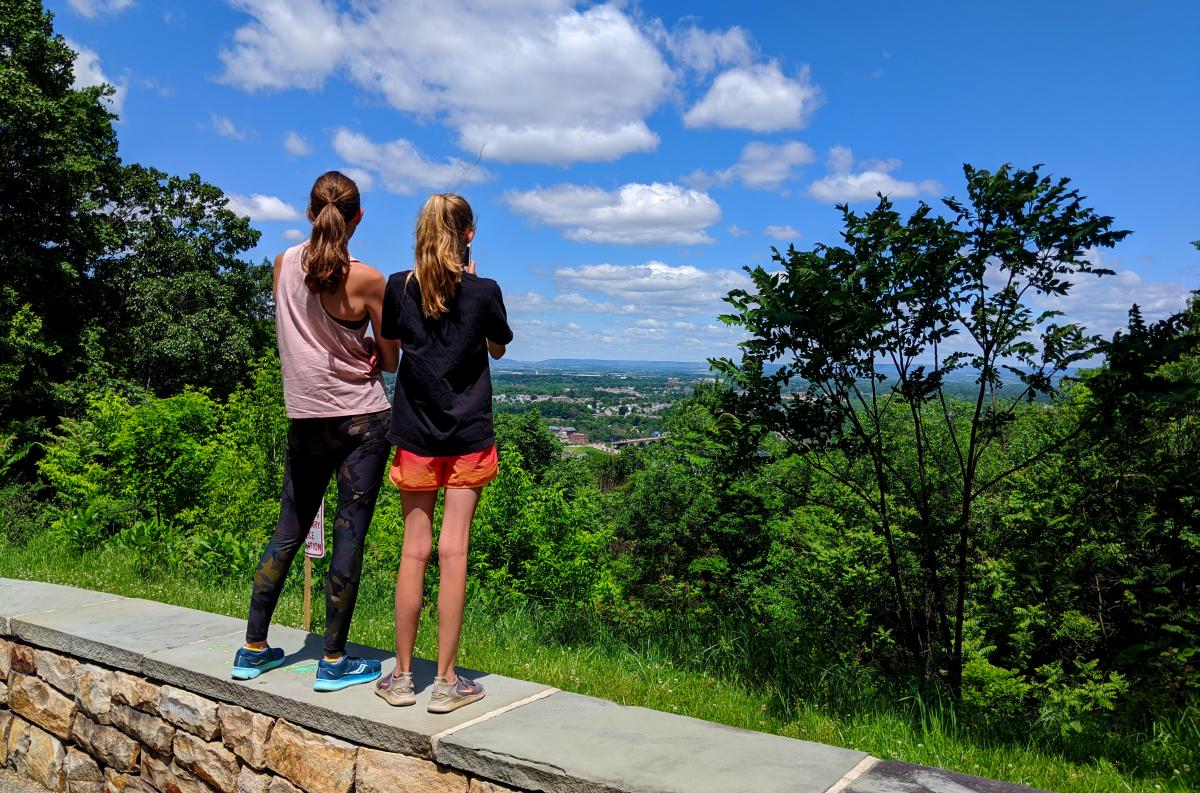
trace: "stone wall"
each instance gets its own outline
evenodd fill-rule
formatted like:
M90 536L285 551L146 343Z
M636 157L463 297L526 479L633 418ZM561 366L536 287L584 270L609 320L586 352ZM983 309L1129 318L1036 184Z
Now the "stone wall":
M231 680L229 662L244 640L245 620L162 603L47 583L0 577L0 792L13 780L61 793L409 793L501 793L520 790L547 793L984 793L1028 793L1029 789L927 767L878 761L857 750L765 734L595 698L481 670L461 670L485 686L488 696L446 715L426 712L436 667L430 660L414 659L417 705L392 708L364 685L331 694L313 692L312 682L324 645L320 637L283 626L271 626L271 645L285 651L284 665L251 681ZM350 654L386 662L391 652L350 643Z
M416 757L359 746L288 722L135 675L15 641L0 639L0 762L56 793L347 793L496 793L513 790Z

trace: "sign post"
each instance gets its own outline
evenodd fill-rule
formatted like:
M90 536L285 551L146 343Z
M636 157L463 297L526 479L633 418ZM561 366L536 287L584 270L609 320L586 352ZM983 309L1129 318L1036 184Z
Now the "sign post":
M311 624L311 596L312 558L323 558L325 551L325 536L324 499L321 504L307 535L304 553L304 590L303 631L309 632Z

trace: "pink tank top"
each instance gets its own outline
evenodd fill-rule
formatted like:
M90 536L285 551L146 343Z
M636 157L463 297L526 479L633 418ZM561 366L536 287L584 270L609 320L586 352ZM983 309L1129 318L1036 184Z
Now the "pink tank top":
M310 292L304 282L302 256L306 242L285 250L275 291L277 340L281 363L286 411L289 418L334 417L378 412L389 408L389 402L380 373L373 372L366 340L366 326L354 329L341 325L326 312L318 296Z

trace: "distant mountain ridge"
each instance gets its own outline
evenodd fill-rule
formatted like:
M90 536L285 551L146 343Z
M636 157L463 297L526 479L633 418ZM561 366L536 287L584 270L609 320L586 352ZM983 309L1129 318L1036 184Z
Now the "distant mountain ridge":
M560 358L535 361L512 360L506 358L491 363L495 371L517 371L529 373L534 370L546 372L576 373L585 372L638 372L660 374L664 373L711 374L711 370L706 362L646 361L611 359L590 359ZM975 381L978 375L976 370L964 367L945 373L945 382L950 383L967 383ZM878 364L877 370L891 379L895 377L896 368L889 364ZM1001 381L1009 385L1016 383L1018 379L1010 372L1001 370ZM1078 370L1073 369L1068 372L1059 374L1056 379L1077 374ZM927 372L933 366L926 365Z
M710 372L707 362L648 361L597 359L581 359L567 358L532 361L513 360L505 358L491 363L493 368L499 370L516 370L527 371L532 369L571 372L683 372Z

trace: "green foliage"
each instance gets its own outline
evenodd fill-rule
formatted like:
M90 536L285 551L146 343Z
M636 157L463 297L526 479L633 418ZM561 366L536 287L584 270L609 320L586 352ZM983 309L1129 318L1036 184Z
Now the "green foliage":
M225 396L243 380L247 363L271 346L269 263L251 264L238 257L256 245L260 234L226 208L223 193L194 174L185 180L137 165L121 166L111 114L103 99L114 91L109 85L72 89L74 53L52 29L52 16L32 0L6 0L0 22L0 178L0 260L7 276L0 300L0 427L28 442L62 416L79 417L93 394L112 391L133 397L143 388L165 396L193 384Z
M620 453L613 455L605 454L588 457L588 466L602 492L608 492L626 483L630 477L645 465L645 454L641 448L634 445L621 447Z
M78 553L98 546L105 537L107 527L102 524L101 518L93 508L87 507L81 510L64 513L52 526L53 533L65 548Z
M613 536L593 495L578 493L571 498L555 486L538 486L532 475L523 469L521 456L510 450L500 456L501 474L485 490L473 521L468 574L477 595L492 603L534 602L547 606L587 607L615 595L615 578L605 552Z
M59 505L67 509L82 509L104 494L113 492L110 486L114 476L107 466L107 434L115 430L97 408L87 419L78 420L66 418L60 423L56 434L51 435L43 457L38 466L40 473L50 486ZM98 409L102 402L96 401L95 405Z
M1098 669L1098 662L1093 660L1076 666L1072 673L1065 672L1061 663L1055 663L1039 668L1038 673L1042 680L1039 686L1045 693L1040 699L1039 725L1056 731L1063 737L1085 732L1085 721L1090 721L1093 732L1104 727L1101 717L1115 710L1117 698L1128 691L1128 684L1119 673L1111 672L1105 673Z
M727 299L735 312L721 318L750 332L740 365L726 358L713 363L741 392L740 420L780 433L812 465L856 494L886 545L896 618L890 629L927 677L940 672L955 693L961 691L966 600L974 579L971 562L978 545L977 500L1014 471L1029 464L1062 439L1006 460L999 470L989 470L986 454L1003 441L1019 404L1054 392L1056 376L1093 354L1098 341L1077 324L1056 322L1057 312L1034 313L1028 302L1033 295L1065 295L1078 275L1105 275L1085 255L1091 248L1110 247L1129 233L1112 230L1112 220L1087 208L1069 182L1003 166L994 173L964 166L968 201L944 199L950 218L939 217L924 203L905 221L882 196L876 209L862 217L842 205L844 245L774 254L783 272L748 267L754 290L734 290ZM969 403L955 405L943 390L946 377L965 367L975 372L976 393ZM1006 399L1002 371L1018 381L1017 393ZM795 381L805 389L804 394L784 391Z
M90 314L86 283L90 261L109 241L104 208L110 203L119 180L120 167L111 115L100 100L112 90L106 87L72 88L74 54L51 27L51 17L36 0L6 0L0 24L0 162L0 195L5 196L0 217L0 259L5 269L5 286L0 292L0 324L6 329L0 342L0 384L4 385L0 413L4 421L56 415L55 385L72 377L78 368L78 340Z
M217 531L262 545L278 522L282 472L286 456L288 423L284 409L281 374L277 354L272 350L251 364L250 382L230 395L221 413L221 427L214 440L212 464L204 490L199 500L196 522Z
M519 454L525 469L539 482L548 470L562 457L562 444L547 428L542 419L541 413L536 407L521 414L496 414L495 419L495 430L497 449L502 456L511 450Z
M9 480L15 467L25 459L36 444L32 442L20 442L16 434L0 435L0 484Z
M131 558L147 563L154 559L171 558L179 536L167 525L154 520L138 520L112 537L110 545L127 553Z
M92 399L83 419L64 419L48 444L38 468L51 487L64 514L62 528L74 548L112 537L119 546L138 549L161 540L159 551L172 562L211 571L251 569L278 518L287 429L278 360L272 352L253 363L251 383L236 390L223 405L194 390L167 398L143 397L136 401L111 393Z
M273 329L270 324L270 262L251 264L237 257L255 246L260 236L247 220L224 208L227 201L222 192L193 174L186 179L134 164L123 170L120 194L110 219L121 244L95 264L93 277L104 305L105 358L111 362L116 374L158 394L173 394L186 385L198 385L223 395L232 391L246 375L246 364L273 345Z
M236 576L249 577L255 570L262 552L261 544L245 537L240 537L225 531L213 530L194 534L185 547L182 561L207 577Z
M209 397L197 392L186 391L180 395L160 400L149 400L132 407L122 398L112 398L112 405L101 405L101 410L123 413L121 424L109 441L107 452L120 481L119 491L160 522L171 522L181 518L190 505L196 503L211 469L213 458L212 436L217 427L219 408Z
M12 287L5 286L0 292L0 311L7 320L6 329L0 337L0 415L10 415L9 409L14 398L35 388L45 389L47 377L46 362L59 351L59 347L44 337L42 320L29 303L18 305L20 298Z
M1200 514L1194 488L1200 477L1200 318L1195 299L1187 311L1149 326L1135 312L1129 328L1106 345L1107 366L1085 377L1070 392L1068 400L1043 432L1059 436L1063 426L1082 428L1081 439L1015 477L1000 513L997 540L1009 548L1005 563L993 565L985 576L995 604L984 602L988 631L997 638L1000 661L1029 675L1072 681L1063 669L1091 670L1081 686L1085 703L1115 675L1130 683L1119 691L1129 709L1113 718L1136 723L1147 710L1183 708L1200 693L1200 672L1196 660L1200 639ZM1074 726L1076 718L1056 717L1056 723Z

